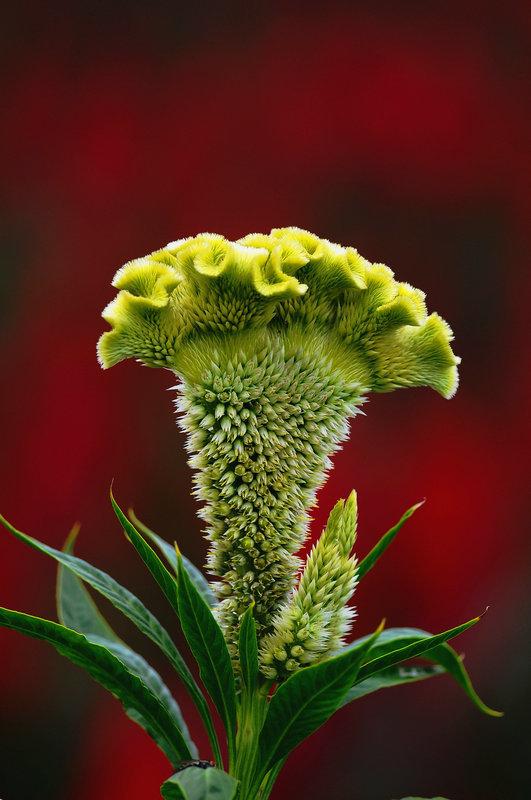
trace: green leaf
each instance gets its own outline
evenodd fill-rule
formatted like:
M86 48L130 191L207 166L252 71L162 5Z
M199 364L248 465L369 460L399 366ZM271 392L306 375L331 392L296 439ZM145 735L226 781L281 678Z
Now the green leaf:
M227 733L229 753L234 753L236 719L236 699L234 675L230 657L223 633L212 612L191 581L180 557L178 557L178 612L183 632L190 648L199 666L201 678L223 721Z
M177 574L177 558L175 548L165 540L149 528L141 521L137 517L132 509L129 509L128 514L129 518L139 531L150 539L157 547L168 563L173 569ZM208 581L201 571L186 557L182 554L183 562L190 578L205 601L209 606L214 607L218 601Z
M177 598L177 582L151 547L124 514L116 502L111 491L110 496L113 508L127 537L134 547L142 560L167 598L176 614L180 618L180 613ZM194 681L193 682L198 694L192 696L205 725L213 751L215 761L219 765L223 764L219 745L208 707L204 698ZM210 609L204 602L210 616L213 619Z
M102 645L89 641L85 636L52 621L0 607L0 626L21 632L33 638L40 639L48 642L62 655L83 668L99 683L120 700L127 714L145 728L166 754L173 766L177 766L180 762L191 758L191 753L179 729L166 709L147 687L139 677L131 673L118 658Z
M35 549L51 557L71 571L107 599L138 627L137 628L155 643L167 657L187 689L199 712L209 735L217 763L221 763L221 756L209 709L206 701L187 666L168 633L153 615L134 594L114 580L111 576L72 554L61 552L16 529L0 515L0 521L8 531L21 541Z
M357 646L337 656L317 664L302 669L294 674L280 686L272 698L259 740L260 762L263 770L258 777L258 782L262 780L266 773L303 741L328 720L333 713L341 706L343 699L351 687L359 671L362 662L381 633L379 628L373 636Z
M116 515L121 524L126 536L134 547L148 569L168 600L174 610L178 615L177 600L177 583L175 577L171 574L153 549L127 518L117 503L111 491L110 496L111 502Z
M122 642L102 615L92 597L82 582L69 568L65 568L63 564L58 562L56 586L56 600L58 619L63 625L87 636L95 636L107 641ZM62 552L70 555L74 555L74 546L81 526L75 525L65 542Z
M397 666L395 665L375 674L371 677L353 686L349 691L343 701L342 705L346 705L354 700L383 688L421 681L431 677L437 676L445 673L444 669L438 665L432 666Z
M195 744L192 740L179 706L160 676L149 664L146 660L121 641L102 615L91 596L80 579L68 569L59 564L57 572L57 603L59 620L65 626L85 635L90 641L104 646L118 658L130 672L140 678L152 693L159 700L180 730L193 758L197 758L198 752ZM63 551L72 554L79 529L77 525L66 540Z
M375 546L357 566L357 575L359 581L372 568L394 539L406 521L413 515L415 511L423 505L425 501L423 500L410 507L403 515L395 526L385 533Z
M443 642L436 643L428 632L413 628L390 628L383 632L377 644L371 652L371 656L384 657L391 653L400 653L404 647L420 645L423 650L405 658L409 658L418 655L441 666L461 687L477 708L485 714L496 717L503 716L503 712L496 711L485 704L474 690L470 677L463 664L463 660L451 646ZM366 637L351 643L355 645L363 641ZM475 623L479 617L466 624L469 626ZM365 670L365 664L360 674ZM404 660L404 655L399 660ZM454 632L452 636L458 635Z
M161 793L164 800L231 800L235 798L239 782L234 778L221 770L212 767L204 769L200 767L190 766L175 774L162 785Z
M433 648L458 635L477 623L481 617L477 617L465 623L436 635L424 637L404 646L397 648L393 646L392 640L386 648L384 652L369 661L365 662L359 671L357 678L358 683L383 669L413 657L419 656Z
M239 652L241 673L244 686L250 691L253 691L256 686L259 672L258 649L256 627L253 615L254 602L246 611L242 617L240 626L239 641Z

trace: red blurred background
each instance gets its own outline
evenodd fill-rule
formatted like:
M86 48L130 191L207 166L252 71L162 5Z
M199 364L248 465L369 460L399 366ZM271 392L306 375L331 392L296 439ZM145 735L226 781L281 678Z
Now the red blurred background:
M429 498L375 572L366 577L357 594L359 636L386 616L388 625L415 625L437 632L491 607L483 622L458 641L481 695L507 713L501 721L482 717L448 678L379 693L350 706L298 750L280 779L274 799L388 800L408 794L447 796L453 800L522 800L531 796L529 773L530 636L528 486L526 410L530 387L526 339L529 317L528 237L531 121L529 102L531 18L528 4L470 2L318 5L202 2L172 4L115 1L104 4L18 3L4 9L0 41L2 76L0 259L2 511L15 525L58 547L75 520L83 522L78 551L134 589L173 631L177 624L118 529L106 496L113 476L117 497L202 564L205 555L182 439L172 415L171 374L128 363L103 374L95 361L95 342L105 326L98 314L114 293L109 283L118 265L180 237L209 229L231 238L292 223L358 249L369 259L389 263L399 277L427 290L429 306L451 321L462 363L460 392L448 403L426 389L374 397L356 422L320 500L314 535L336 499L358 488L361 556L414 500ZM168 775L165 759L106 693L45 645L0 632L0 796L5 800L148 800ZM54 616L54 564L4 535L0 545L0 604L47 616ZM114 625L172 681L159 655L106 607ZM190 706L175 685L185 711Z

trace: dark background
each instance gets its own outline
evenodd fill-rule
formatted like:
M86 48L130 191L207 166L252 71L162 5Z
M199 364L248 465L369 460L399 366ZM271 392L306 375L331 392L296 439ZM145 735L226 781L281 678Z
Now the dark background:
M460 391L450 403L425 389L374 397L358 420L319 501L314 536L335 500L357 487L360 504L359 552L363 555L409 504L426 495L428 501L357 593L357 635L370 631L385 614L388 625L417 625L437 632L491 607L483 621L458 642L481 694L507 714L501 721L481 716L449 678L375 694L347 708L296 752L272 796L276 799L388 800L410 794L447 796L453 800L524 800L530 797L529 754L530 570L526 418L530 386L526 337L529 321L530 116L529 98L531 15L525 3L454 2L338 3L115 3L12 3L4 8L0 27L2 184L0 194L1 511L20 528L59 546L75 520L83 522L78 552L130 585L173 631L177 624L122 536L106 497L113 476L117 497L202 564L205 554L180 432L174 424L170 373L126 364L103 374L95 361L95 342L105 326L98 313L114 295L109 283L118 265L180 237L208 230L235 237L293 223L360 250L369 259L389 263L399 278L427 290L429 306L451 321L462 362ZM6 800L149 800L168 773L165 759L106 693L45 645L0 632L0 797ZM0 604L53 617L54 564L4 535L0 541ZM172 680L158 655L109 610L114 624ZM175 685L185 711L190 706Z

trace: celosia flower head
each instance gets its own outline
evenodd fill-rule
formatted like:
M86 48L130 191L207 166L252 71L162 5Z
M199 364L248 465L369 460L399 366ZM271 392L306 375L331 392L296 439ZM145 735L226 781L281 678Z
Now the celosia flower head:
M283 228L231 242L218 235L206 234L174 242L148 256L129 262L117 272L113 282L119 293L102 314L113 328L99 339L98 356L106 368L128 358L171 369L181 380L179 406L195 473L195 485L210 542L209 568L218 578L218 615L234 654L240 618L252 600L264 652L289 653L284 660L265 656L264 667L272 674L309 661L338 644L348 627L348 613L340 613L354 586L354 563L341 539L326 533L309 559L297 591L292 595L299 563L296 554L306 537L309 510L330 466L330 457L347 435L349 422L367 394L411 386L430 386L447 398L456 390L458 360L451 351L451 328L436 314L427 315L424 293L406 283L397 282L388 266L368 262L351 247L342 247L297 228ZM314 603L313 634L305 639L289 639L309 603Z
M427 315L424 293L406 283L397 282L388 266L368 262L351 247L344 248L297 228L274 229L269 235L251 234L233 243L216 234L205 234L174 242L146 257L129 262L117 272L112 284L121 291L102 314L114 329L101 337L97 351L103 368L132 357L152 366L167 366L183 376L195 377L209 360L204 345L237 351L239 344L264 331L278 338L302 336L301 347L317 358L321 356L341 371L347 380L358 379L366 391L386 391L403 386L430 386L447 398L453 395L457 384L457 360L450 349L451 329L437 314Z

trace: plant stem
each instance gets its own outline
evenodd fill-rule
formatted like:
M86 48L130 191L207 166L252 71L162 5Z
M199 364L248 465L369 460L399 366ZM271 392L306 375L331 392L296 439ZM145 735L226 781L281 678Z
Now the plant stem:
M236 749L236 756L233 775L240 781L239 800L255 800L256 796L252 792L252 787L257 769L258 745L259 736L267 708L267 695L257 689L250 691L244 687L241 693L241 702L239 710L239 720Z

